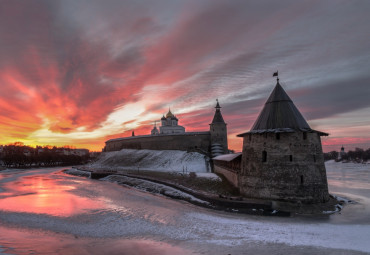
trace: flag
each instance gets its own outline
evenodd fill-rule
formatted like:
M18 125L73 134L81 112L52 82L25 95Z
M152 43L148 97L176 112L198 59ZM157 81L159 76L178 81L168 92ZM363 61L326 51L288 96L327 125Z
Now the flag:
M273 73L273 77L278 76L278 71Z

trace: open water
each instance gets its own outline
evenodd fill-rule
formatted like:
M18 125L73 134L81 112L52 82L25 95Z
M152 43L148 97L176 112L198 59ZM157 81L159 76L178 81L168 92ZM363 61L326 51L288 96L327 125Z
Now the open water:
M370 253L370 184L370 165L326 162L330 193L352 200L355 203L346 205L340 213L318 218L307 218L293 217L285 218L244 215L216 211L198 207L183 201L179 201L106 182L68 175L61 172L62 168L50 168L26 170L6 170L0 172L0 254L180 254L245 254L246 250L261 254L283 253L288 254L355 254Z

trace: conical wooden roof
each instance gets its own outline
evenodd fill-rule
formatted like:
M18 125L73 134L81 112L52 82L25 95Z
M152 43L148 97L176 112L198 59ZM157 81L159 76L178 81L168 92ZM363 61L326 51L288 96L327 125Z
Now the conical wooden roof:
M225 123L225 122L222 116L220 109L221 108L217 99L216 110L211 124L218 123Z
M293 102L279 83L278 81L275 87L265 104L263 109L260 114L253 126L251 130L283 129L288 128L296 130L312 130L308 124Z
M243 133L236 136L242 137L248 134L255 133L263 133L268 132L272 133L289 132L301 131L308 132L315 132L322 136L327 136L328 134L323 132L311 129L307 122L279 83L278 80L276 85L265 104L257 119L249 132Z

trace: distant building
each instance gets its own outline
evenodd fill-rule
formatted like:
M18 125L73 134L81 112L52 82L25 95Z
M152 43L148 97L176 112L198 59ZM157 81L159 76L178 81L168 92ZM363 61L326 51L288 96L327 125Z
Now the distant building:
M158 129L156 125L156 121L155 124L152 130L151 131L151 135L159 135L159 133Z
M56 151L57 154L62 155L72 155L81 156L85 156L89 155L89 150L87 149L81 149L63 148L58 148ZM44 150L43 149L39 149L39 152L44 152Z
M216 100L217 102L215 109L216 109L212 122L210 125L210 130L212 143L211 148L212 155L215 156L221 155L228 151L227 129L227 125L224 120L220 110L222 108L219 104L218 100Z
M27 156L31 156L33 153L29 150L25 149L23 152L23 155Z
M87 149L73 149L72 152L73 155L82 156L88 156L89 154L89 150Z
M178 125L178 120L176 116L172 114L172 113L169 108L169 110L165 117L164 115L161 119L160 134L178 134L185 133L185 128L182 126Z
M125 137L107 140L104 151L115 151L123 149L140 149L163 150L176 150L195 151L203 153L210 156L216 156L222 154L228 153L227 130L226 124L221 113L219 103L217 99L216 110L213 119L210 125L209 131L193 132L185 132L185 127L178 125L179 119L169 110L167 114L161 118L161 125L158 130L156 123L156 121L150 135L144 135L132 137Z
M340 161L344 159L342 158L346 156L346 155L344 147L342 145L340 152L338 154L338 161Z

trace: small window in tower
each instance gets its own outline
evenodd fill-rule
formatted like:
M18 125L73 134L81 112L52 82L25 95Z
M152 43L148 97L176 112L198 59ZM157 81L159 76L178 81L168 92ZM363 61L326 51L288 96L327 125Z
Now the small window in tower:
M249 140L250 142L252 137L250 133L249 135Z
M302 185L304 182L304 178L302 174L300 177L300 181Z
M293 156L291 155L289 155L289 159L291 163L293 160Z
M316 155L313 155L313 159L315 163L316 161Z
M267 153L268 152L264 151L262 153L262 162L267 162Z
M267 138L267 133L264 133L264 137Z
M276 133L276 140L280 140L280 133Z
M307 138L307 132L303 132L303 140L306 140Z

